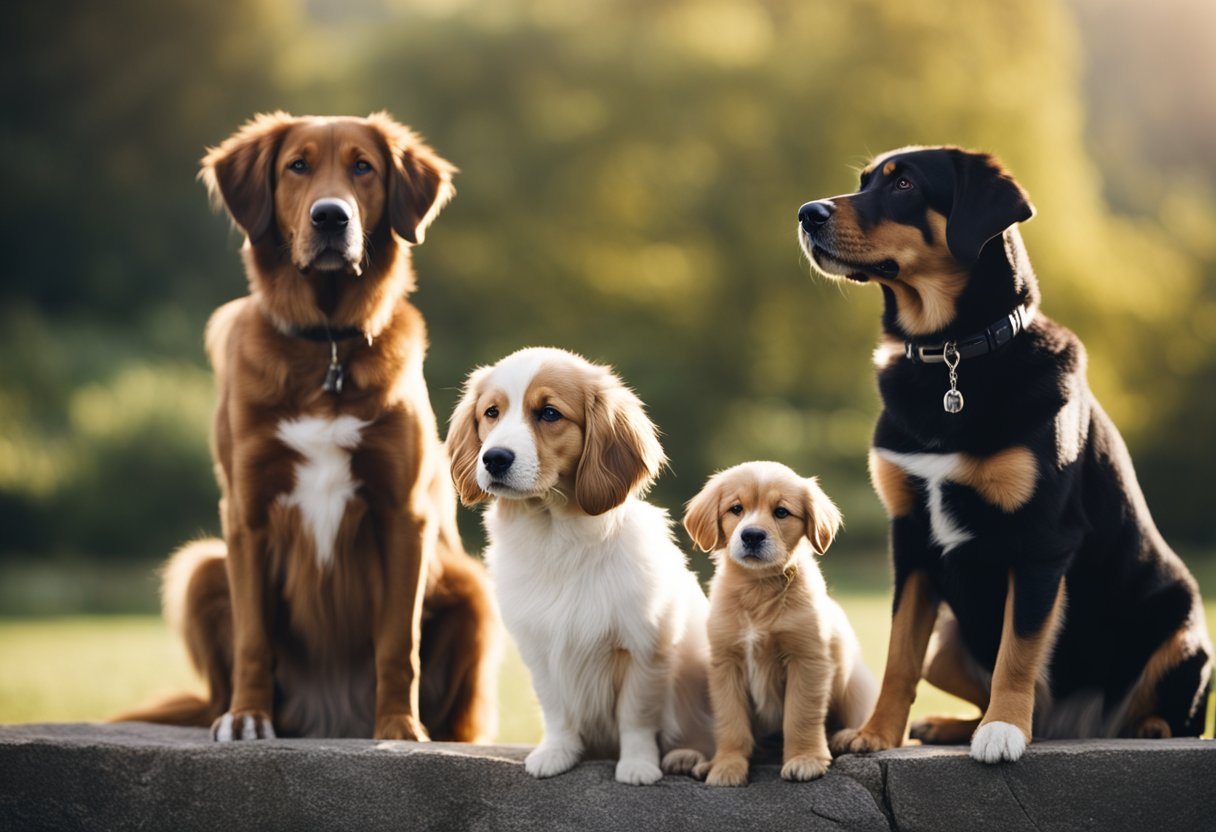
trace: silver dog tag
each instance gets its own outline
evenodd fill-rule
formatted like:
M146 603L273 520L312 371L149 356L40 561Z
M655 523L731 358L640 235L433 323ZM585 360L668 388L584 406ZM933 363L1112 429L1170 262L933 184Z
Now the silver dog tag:
M961 412L964 406L964 398L960 391L956 390L949 390L944 394L943 404L944 410L949 413L954 414Z
M336 342L331 340L331 362L327 370L322 387L323 391L330 394L337 395L342 392L344 377L344 371L338 360L337 355Z

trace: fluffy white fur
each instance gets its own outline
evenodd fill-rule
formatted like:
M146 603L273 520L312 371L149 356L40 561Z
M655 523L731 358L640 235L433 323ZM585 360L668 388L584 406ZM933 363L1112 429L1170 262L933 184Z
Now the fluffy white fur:
M540 778L563 773L584 757L619 753L616 780L633 784L651 784L661 778L660 751L666 754L664 768L683 769L712 753L712 733L706 685L708 656L706 629L708 601L673 540L667 512L634 498L598 517L557 513L545 506L499 499L486 513L485 523L491 542L486 557L505 622L530 671L544 717L544 739L525 761L528 772ZM692 757L668 753L680 749L698 752Z
M508 356L492 368L475 373L464 396L476 402L480 391L494 390L500 402L494 426L476 441L476 485L496 498L483 517L489 540L486 556L502 616L527 665L543 711L544 738L526 760L526 771L539 778L566 772L585 757L617 756L616 780L631 784L654 784L666 773L686 773L712 753L712 724L708 699L707 598L674 540L667 512L636 498L653 472L612 508L592 516L570 494L569 476L556 484L538 479L549 463L534 434L542 428L527 397L536 373L557 368L565 379L586 377L585 403L589 411L598 397L626 395L635 405L628 416L637 432L653 438L654 430L638 402L609 371L563 351L531 349ZM489 448L506 448L516 455L509 473L493 478L485 469L483 454ZM591 458L586 445L576 462L581 470ZM656 442L654 471L662 458Z
M976 731L971 741L970 754L973 759L984 763L1009 762L1018 761L1024 752L1027 744L1025 737L1020 729L1006 722L994 721L983 725Z

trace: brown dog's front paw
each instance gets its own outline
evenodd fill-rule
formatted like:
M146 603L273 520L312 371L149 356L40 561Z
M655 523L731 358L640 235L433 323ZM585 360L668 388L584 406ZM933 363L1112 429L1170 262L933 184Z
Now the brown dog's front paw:
M229 711L218 718L211 727L211 738L218 742L264 739L272 739L276 736L270 716L263 711Z
M898 741L892 741L876 733L866 731L862 729L845 729L833 735L830 746L832 753L837 756L848 753L868 753L900 746Z
M399 740L424 742L429 741L429 736L421 722L412 716L401 714L396 714L377 718L374 735L374 739L383 740Z
M748 779L748 762L746 758L740 757L716 758L705 765L709 767L705 775L705 782L711 786L738 787L747 785Z

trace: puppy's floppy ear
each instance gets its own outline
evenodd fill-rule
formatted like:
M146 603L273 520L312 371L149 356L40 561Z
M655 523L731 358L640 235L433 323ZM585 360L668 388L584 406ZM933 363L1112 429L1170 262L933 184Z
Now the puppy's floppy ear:
M258 114L216 148L210 148L201 161L202 167L199 174L214 203L224 205L235 223L245 232L251 242L256 242L270 230L274 214L274 164L283 136L297 120L286 112L278 111L270 114Z
M705 486L686 506L683 524L694 544L704 552L713 552L721 546L722 534L719 511L720 489L716 479L711 479Z
M388 181L388 208L391 227L402 238L413 244L422 243L428 226L455 194L452 178L458 169L440 156L413 131L397 122L385 111L369 115L368 122L379 129L386 143L390 162Z
M637 396L608 371L604 371L605 379L589 388L585 405L584 448L576 472L575 499L584 512L594 517L620 505L634 492L648 488L667 459L657 438L657 431Z
M951 159L954 169L954 194L946 232L948 246L952 255L960 262L970 264L975 262L985 244L1014 224L1028 220L1034 215L1034 208L1025 192L1012 177L991 155L966 152L958 149L950 149Z
M843 522L842 513L819 485L817 479L812 477L805 480L805 500L806 536L811 542L813 549L820 555L824 554L833 541Z
M477 430L476 409L480 382L490 371L486 368L480 368L469 375L465 385L463 394L449 421L449 429L445 444L450 462L452 478L463 506L474 506L489 499L489 495L480 488L476 477L481 448L481 441Z

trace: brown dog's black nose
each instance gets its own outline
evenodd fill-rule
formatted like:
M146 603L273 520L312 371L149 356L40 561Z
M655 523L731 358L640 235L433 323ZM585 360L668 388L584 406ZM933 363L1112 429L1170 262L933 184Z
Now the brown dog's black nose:
M809 233L829 220L835 210L834 204L828 200L821 200L806 203L802 205L798 212L799 221L803 229Z
M349 206L344 200L328 198L317 200L310 209L311 222L317 230L325 232L334 232L344 230L351 219L351 211Z
M767 534L764 530L755 528L747 528L740 532L740 538L745 547L749 549L755 549L765 542Z
M515 454L507 448L497 447L486 450L481 459L486 469L493 477L500 477L510 468L515 458Z

